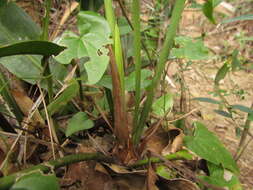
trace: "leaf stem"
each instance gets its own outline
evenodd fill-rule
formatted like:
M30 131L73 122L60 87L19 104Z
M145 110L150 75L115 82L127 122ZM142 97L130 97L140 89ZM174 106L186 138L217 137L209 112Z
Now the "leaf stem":
M134 128L133 137L133 142L135 146L139 143L144 126L145 123L151 108L154 96L156 90L159 82L161 80L161 76L163 71L165 67L165 64L168 58L170 51L172 48L174 43L174 39L176 35L177 28L184 8L185 0L177 0L174 7L172 14L171 21L169 28L167 29L165 41L161 52L159 58L158 63L155 70L155 75L150 86L148 87L147 92L147 99L144 105L138 125Z

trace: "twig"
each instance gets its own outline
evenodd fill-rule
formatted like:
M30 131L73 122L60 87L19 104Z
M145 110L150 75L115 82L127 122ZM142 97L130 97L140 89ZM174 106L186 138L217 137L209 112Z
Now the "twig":
M26 122L23 127L25 129L27 129L29 121L31 120L33 116L41 102L41 98L38 98L37 100L29 111L28 118L27 116ZM11 153L19 140L22 135L23 131L20 131L18 134L18 135L14 142L10 148L10 149L7 154L3 162L1 163L0 170L2 170L6 163Z
M53 134L52 130L53 131L51 124L51 121L50 121L46 105L42 90L41 89L39 85L38 86L39 90L41 95L43 96L42 100L45 111L46 117L48 122L50 137L51 142L51 146L53 154L53 158L55 159L56 158L55 155L55 151L53 143L53 137L52 132ZM57 136L56 138L56 142L58 142Z

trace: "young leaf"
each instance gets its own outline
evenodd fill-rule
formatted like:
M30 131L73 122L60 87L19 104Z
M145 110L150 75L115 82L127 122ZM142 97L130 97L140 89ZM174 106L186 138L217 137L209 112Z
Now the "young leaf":
M173 105L173 95L169 93L167 94L166 94L162 96L154 102L152 106L153 112L159 116L163 116L168 110L169 109L171 109Z
M156 168L156 173L160 176L168 180L172 178L171 174L165 166L161 165Z
M57 181L58 181L55 175L46 175L39 173L41 172L37 172L35 173L31 173L23 176L9 189L12 190L46 190L44 189L51 190L60 190L60 189L59 185Z
M109 62L108 51L105 47L106 45L111 43L110 36L110 29L108 24L106 20L101 16L99 14L87 11L79 12L78 19L78 27L80 35L76 35L75 33L71 32L65 32L62 37L62 38L58 43L65 46L69 48L56 57L56 60L64 64L69 64L73 58L77 58L88 57L89 61L84 64L84 66L88 75L88 81L90 84L94 84L100 80L104 73L106 69Z
M196 97L198 98L194 98L191 100L196 100L201 102L205 102L215 104L220 104L220 102L214 99L209 98L205 97Z
M78 94L79 86L76 80L73 80L69 85L63 92L63 93L58 96L54 101L47 106L48 113L50 116L57 112L58 111L64 106L73 98Z
M203 60L208 58L209 56L209 52L207 47L205 47L203 42L201 39L195 40L192 39L192 38L185 36L180 36L175 38L175 44L179 45L179 48L173 48L171 53L171 57L184 58L184 59L193 60Z
M66 133L65 133L67 137L71 136L72 134L82 130L86 130L92 128L94 125L93 121L89 119L85 112L79 112L73 116L69 121L67 127Z
M195 122L194 124L195 128L195 132L194 136L186 136L184 139L185 144L187 148L188 148L202 158L216 165L221 165L225 168L230 170L233 172L238 174L239 170L237 166L235 161L233 159L231 154L225 148L217 137L206 128L203 124L199 122Z
M229 70L230 67L229 67L228 63L224 63L224 64L218 71L215 77L215 84L218 85L220 81L224 79L226 75Z

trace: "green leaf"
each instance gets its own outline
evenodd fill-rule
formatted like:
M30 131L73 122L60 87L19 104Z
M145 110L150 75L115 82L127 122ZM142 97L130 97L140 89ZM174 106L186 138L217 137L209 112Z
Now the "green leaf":
M126 18L124 17L120 17L118 20L118 24L120 32L120 35L125 35L131 32L132 30L129 24L128 23Z
M10 92L9 88L8 83L3 74L0 71L0 94L11 109L11 110L14 114L17 120L21 123L23 119L23 115L15 100Z
M184 138L184 142L187 148L188 148L202 158L216 165L221 165L225 168L230 170L233 172L238 174L239 170L236 164L231 155L222 144L218 138L206 128L203 124L199 122L195 122L194 125L195 129L194 136L187 136Z
M230 67L229 67L228 63L224 63L224 64L218 71L215 77L215 84L218 85L220 81L224 79L229 70Z
M244 112L248 113L253 114L253 109L250 108L243 105L241 105L235 104L237 105L232 105L231 108L233 109L237 109L243 112Z
M253 14L249 14L247 15L243 15L229 19L223 21L220 23L224 24L233 22L240 21L253 20Z
M152 73L149 69L142 69L141 72L141 89L143 89L149 86L151 82L152 81L147 78L151 77ZM125 77L125 89L128 91L134 91L135 89L135 71L133 71L133 72L129 74L129 75Z
M93 121L89 119L85 112L80 112L76 114L69 120L67 127L66 133L65 133L67 137L71 136L72 134L82 130L86 130L92 128L94 125Z
M253 121L253 113L251 113L249 114L247 119L251 121Z
M180 36L175 38L175 44L179 45L179 48L173 48L171 54L172 57L181 58L183 58L191 60L203 60L209 58L209 52L207 47L205 47L203 42L201 39L195 40L192 39L192 38L185 36Z
M149 86L151 82L148 78L152 76L152 72L150 70L146 69L142 69L141 72L141 77L142 75L141 82L141 89L143 89ZM130 91L134 91L135 89L135 71L129 74L129 75L125 77L125 90ZM112 90L112 81L111 76L107 75L104 75L101 79L97 84L107 88L111 90Z
M69 64L73 58L77 58L79 59L83 57L88 57L89 61L84 64L84 66L88 75L88 83L93 84L97 83L103 75L107 67L109 62L108 51L105 47L106 45L111 43L110 36L110 29L108 24L104 18L99 15L99 14L87 11L79 12L78 19L78 27L80 36L72 32L65 32L62 37L58 43L69 48L56 57L56 60L64 64Z
M166 94L162 96L155 101L152 106L153 112L159 116L163 116L168 110L172 108L173 104L173 95L169 93L167 94Z
M235 49L232 54L232 60L231 64L232 68L232 71L234 71L238 68L240 68L241 64L238 58L239 51Z
M228 171L225 170L221 167L211 163L212 162L207 162L208 169L210 174L209 176L200 176L201 179L205 181L209 184L212 184L221 187L226 187L230 189L228 190L242 190L242 187L238 178L238 177ZM227 179L224 176L224 174L225 172L227 177L228 176L231 178Z
M202 8L202 10L204 14L209 20L211 22L214 24L216 24L216 22L213 15L214 6L213 5L213 0L207 0L204 4Z
M214 99L205 97L196 97L198 98L194 98L191 100L196 100L201 102L205 102L215 104L220 104L220 102Z
M172 177L170 174L170 173L167 168L168 167L166 167L162 165L158 166L156 169L156 173L160 176L166 179L171 179Z
M58 185L58 181L55 175L45 175L38 172L34 173L31 173L21 177L10 189L11 190L46 190L60 190L59 183Z
M232 115L229 113L225 111L221 110L214 110L214 112L220 115L228 118L232 118Z
M65 49L65 48L66 47L60 46L51 42L43 41L26 41L18 43L17 43L0 47L0 58L6 56L20 55L29 54L41 55L46 56L57 55Z
M79 86L76 80L73 80L65 90L51 103L47 106L48 113L50 116L57 112L58 111L64 106L73 98L78 94Z
M11 2L6 3L6 1L0 5L0 46L2 46L28 40L38 40L40 33L40 29L32 19L22 9L18 7L15 3ZM12 73L18 77L27 81L34 84L39 77L42 72L42 68L40 62L41 56L27 55L18 55L14 56L1 58L0 63L5 67Z

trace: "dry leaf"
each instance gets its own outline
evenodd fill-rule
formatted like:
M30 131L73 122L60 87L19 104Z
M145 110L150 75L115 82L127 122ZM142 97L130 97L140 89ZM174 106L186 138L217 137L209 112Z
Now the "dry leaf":
M183 139L184 135L182 130L178 128L173 128L168 131L169 137L169 142L167 146L162 150L162 155L166 155L169 154L174 153L181 149L183 144Z

